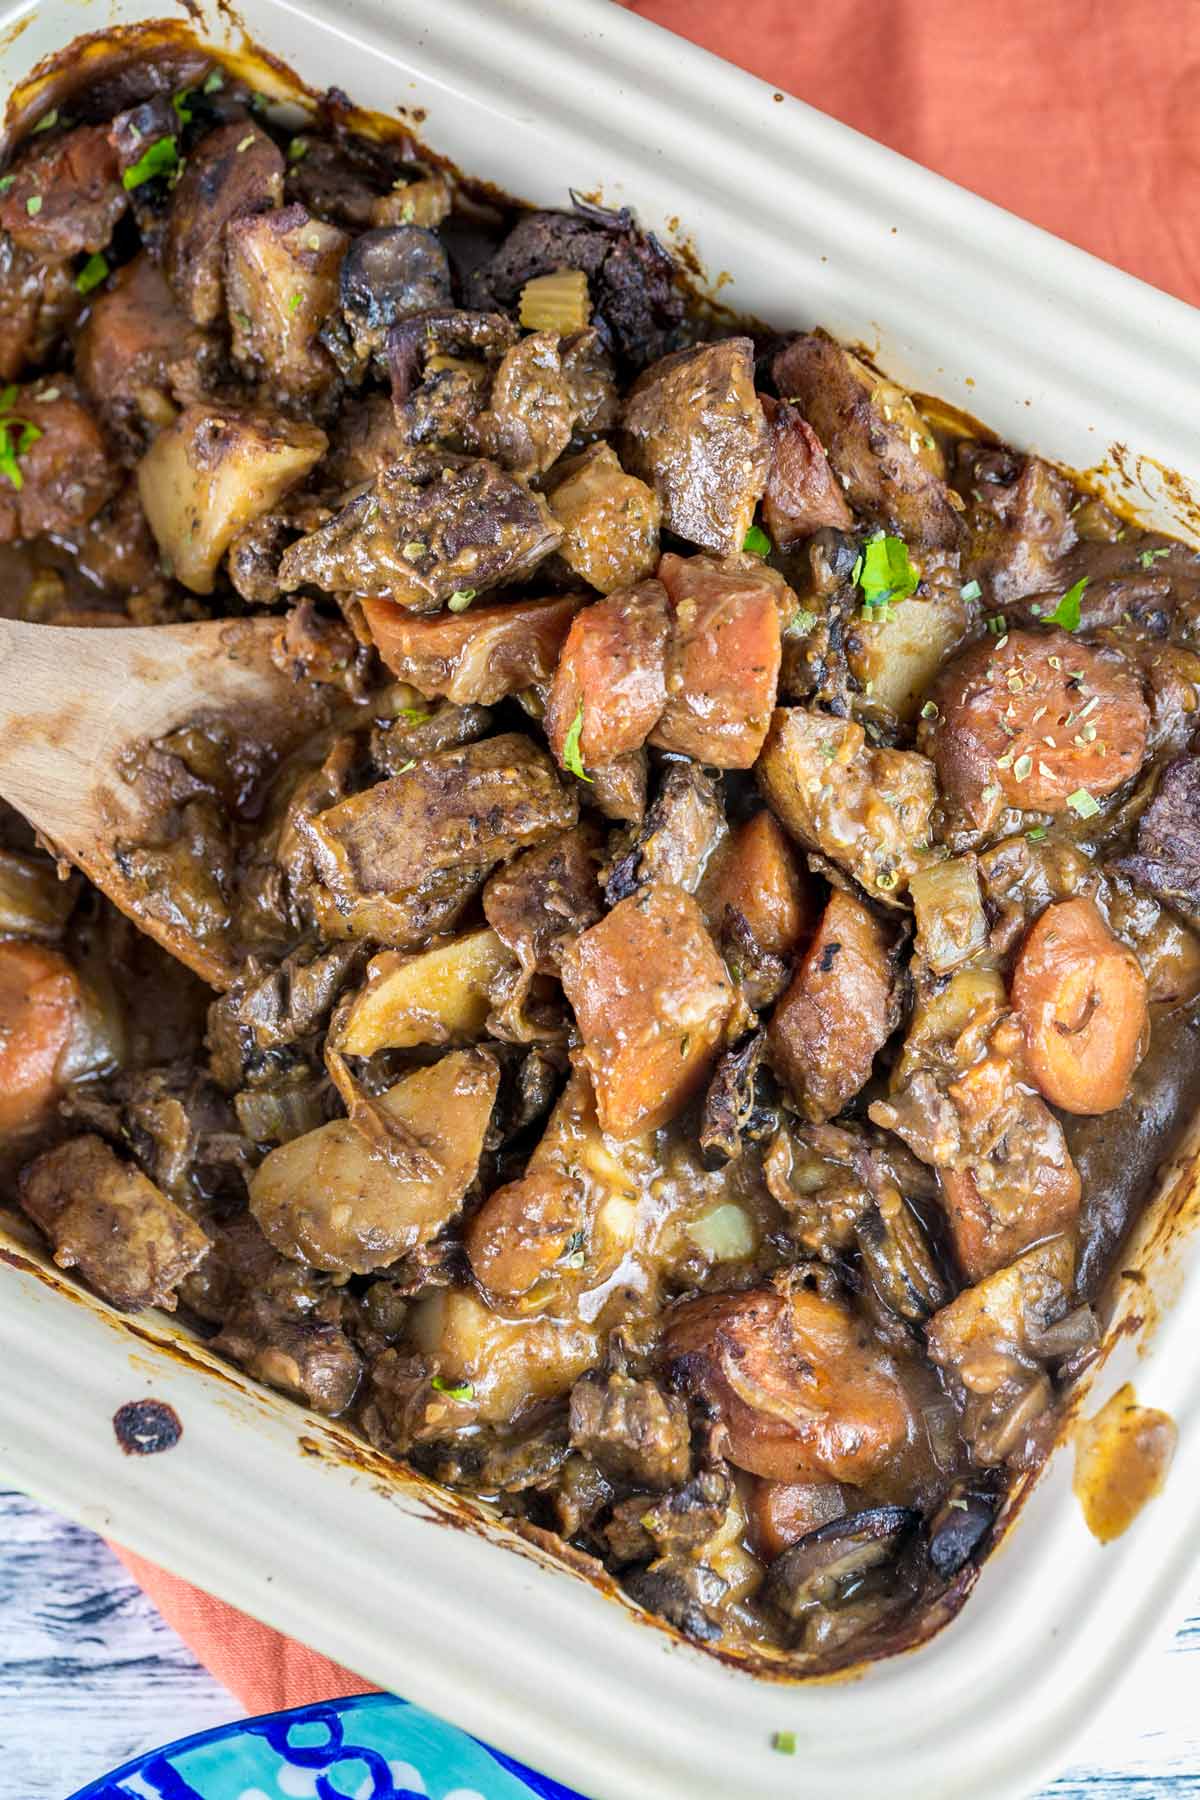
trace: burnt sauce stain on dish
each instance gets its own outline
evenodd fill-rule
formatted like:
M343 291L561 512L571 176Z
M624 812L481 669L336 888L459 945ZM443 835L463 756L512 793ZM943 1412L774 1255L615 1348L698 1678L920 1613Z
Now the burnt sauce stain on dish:
M176 972L90 889L67 918L48 899L49 866L18 821L0 817L3 1001L30 1035L86 1023L86 1055L30 1057L0 1099L37 1120L1 1150L54 1257L114 1305L175 1304L194 1339L110 1320L190 1369L221 1359L244 1416L299 1400L298 1449L439 1522L567 1568L650 1623L775 1680L841 1678L926 1640L956 1612L1023 1503L1099 1356L1110 1273L1169 1243L1191 1205L1177 1126L1195 1101L1199 855L1177 817L1196 749L1200 575L1194 554L1139 529L953 407L906 393L820 331L777 334L695 293L704 272L686 243L671 260L631 213L576 194L560 210L527 211L333 90L317 95L253 45L213 57L181 28L150 26L51 58L14 97L0 197L25 345L12 376L90 384L114 495L57 479L67 453L0 435L30 477L0 517L17 617L94 624L215 616L263 633L297 700L324 697L329 712L278 767L263 720L197 716L128 759L126 782L169 823L125 850L142 899L238 947L239 978L219 1002ZM115 166L167 135L181 178L119 179ZM1166 1225L1138 1215L1157 1166L1178 1163ZM30 269L65 311L31 312ZM112 266L84 273L93 238Z
M113 1427L119 1447L127 1455L146 1456L164 1453L177 1445L183 1433L182 1423L176 1410L167 1403L147 1398L128 1402L119 1407L113 1417Z
M1104 1545L1121 1536L1164 1486L1177 1445L1178 1431L1173 1419L1164 1411L1139 1404L1132 1384L1123 1384L1091 1418L1079 1420L1074 1429L1075 1460L1073 1486L1089 1530Z

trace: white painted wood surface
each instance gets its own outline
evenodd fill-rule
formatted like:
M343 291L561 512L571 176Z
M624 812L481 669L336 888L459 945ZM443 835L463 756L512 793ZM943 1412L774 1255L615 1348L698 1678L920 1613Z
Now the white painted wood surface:
M19 1495L0 1493L0 1800L67 1800L80 1786L146 1749L239 1716L238 1703L194 1659L100 1539ZM1077 1761L1036 1800L1200 1800L1200 1621L1197 1615L1182 1626L1170 1648L1149 1662L1134 1716L1103 1723L1077 1755ZM970 1800L968 1795L939 1795L936 1800Z

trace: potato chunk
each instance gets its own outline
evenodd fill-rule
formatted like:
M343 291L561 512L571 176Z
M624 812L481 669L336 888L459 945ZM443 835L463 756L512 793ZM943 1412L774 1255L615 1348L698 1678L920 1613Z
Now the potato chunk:
M170 427L161 432L139 465L137 477L143 508L159 547L178 580L196 594L212 593L217 565L234 538L309 474L329 444L325 433L312 425L226 407L198 404L187 407Z
M360 989L338 1032L338 1048L347 1055L370 1056L380 1049L473 1040L482 1034L490 1008L489 988L501 971L515 966L515 959L494 930L484 927L440 943L412 956L388 950L374 957L368 967L365 985Z
M209 1250L209 1239L199 1226L137 1169L122 1162L99 1136L87 1135L62 1144L39 1157L23 1172L19 1203L54 1245L54 1260L61 1269L76 1268L103 1299L123 1311L136 1311L153 1304L174 1310L178 1283L199 1264Z
M414 1309L412 1331L419 1348L438 1359L443 1382L467 1387L479 1422L509 1428L540 1403L565 1395L579 1376L596 1361L599 1354L599 1331L586 1324L543 1317L510 1320L497 1315L474 1291L445 1288L422 1299Z
M697 903L680 888L655 884L630 896L566 948L562 958L562 982L583 1036L582 1058L593 1079L602 1129L621 1141L662 1124L675 1115L709 1075L734 1005L733 987L707 932Z
M623 470L610 444L601 441L578 457L559 465L560 477L548 495L551 512L565 533L558 552L572 571L604 595L632 586L653 574L657 560L662 504L653 489Z
M233 220L226 230L225 281L235 360L249 376L297 398L316 396L331 386L337 373L331 356L317 341L317 333L337 304L340 266L350 241L345 234L297 205Z
M365 1274L386 1266L435 1235L458 1210L476 1171L498 1086L499 1070L493 1057L481 1050L454 1051L432 1066L410 1072L379 1099L379 1109L399 1135L400 1151L380 1140L377 1146L358 1124L341 1118L278 1147L268 1155L250 1182L250 1207L268 1239L282 1254L332 1273Z
M930 866L931 817L938 793L932 762L914 752L868 747L864 731L857 723L793 707L776 710L756 770L761 791L783 826L806 847L823 854L856 879L871 896L890 903L917 870Z

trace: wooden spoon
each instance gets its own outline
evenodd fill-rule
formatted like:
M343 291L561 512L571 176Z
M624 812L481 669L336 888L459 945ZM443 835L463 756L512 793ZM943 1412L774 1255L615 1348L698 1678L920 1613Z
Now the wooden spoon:
M278 757L330 720L329 693L279 671L269 652L281 621L261 617L148 628L72 628L0 620L0 796L22 812L52 849L70 860L143 930L217 989L226 990L237 974L236 948L218 936L201 940L189 931L166 891L154 892L132 876L122 852L161 840L167 809L153 779L131 779L131 763L155 740L184 725L226 723Z

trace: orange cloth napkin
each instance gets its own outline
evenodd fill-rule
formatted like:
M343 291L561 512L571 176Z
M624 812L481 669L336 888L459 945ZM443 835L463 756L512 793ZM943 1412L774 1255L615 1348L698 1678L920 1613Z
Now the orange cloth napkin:
M628 0L629 9L662 24L903 153L1184 299L1200 303L1200 235L1192 225L1200 166L1200 116L1191 79L1200 53L1199 0L947 0L694 0ZM327 1660L122 1550L126 1566L195 1653L253 1714L366 1690L368 1685Z

